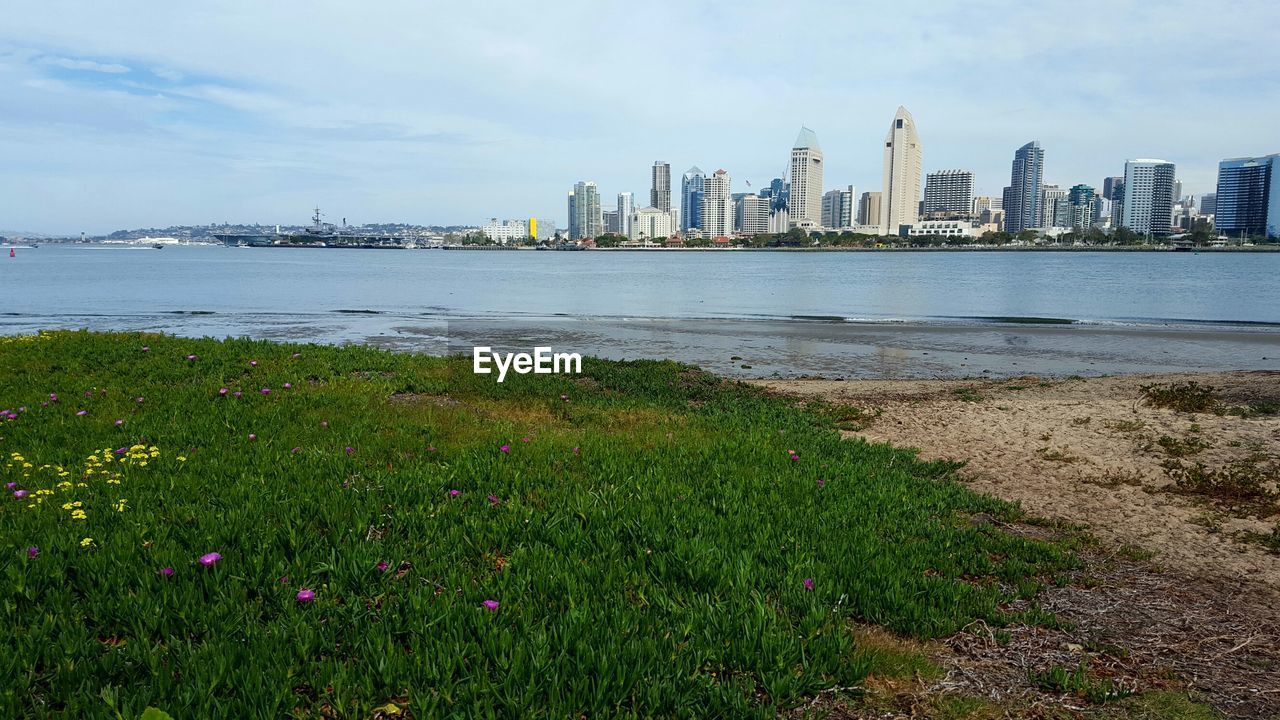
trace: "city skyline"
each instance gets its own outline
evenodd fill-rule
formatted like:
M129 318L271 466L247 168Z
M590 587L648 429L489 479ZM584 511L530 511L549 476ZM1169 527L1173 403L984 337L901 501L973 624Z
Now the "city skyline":
M974 195L999 196L1007 179L1009 152L1031 137L1047 150L1044 181L1066 187L1119 175L1127 159L1159 156L1176 164L1187 195L1213 192L1220 160L1272 152L1270 121L1280 111L1277 60L1234 41L1241 28L1274 26L1280 13L1270 2L1243 2L1201 23L1201 5L1180 1L1153 8L1108 4L988 2L954 8L795 5L782 14L825 17L803 53L777 59L765 48L785 34L776 6L655 5L644 9L594 7L584 11L508 4L489 12L396 5L373 9L287 3L194 10L124 1L118 4L50 3L12 9L0 36L0 144L7 171L0 179L0 229L64 234L202 222L303 222L315 204L351 221L465 225L491 217L562 216L565 188L583 177L595 179L604 197L627 191L645 198L653 158L667 158L674 167L726 168L742 186L762 187L784 170L786 144L803 124L822 137L826 184L881 191L879 146L887 115L900 105L911 109L928 150L922 172L961 167L974 172ZM645 76L663 78L662 100L632 90L641 80L612 47L655 41ZM708 86L723 90L726 110L712 132L699 115L671 110L703 103ZM1023 34L1015 28L1046 25L1066 14L1101 18L1067 35ZM1010 87L1054 87L1053 102L1034 92L982 93L985 77ZM1248 107L1227 134L1216 132L1222 107ZM861 71L858 93L842 92L850 78L840 67L856 58ZM874 9L878 23L900 33L860 33ZM1127 58L1159 54L1163 62L1133 65Z

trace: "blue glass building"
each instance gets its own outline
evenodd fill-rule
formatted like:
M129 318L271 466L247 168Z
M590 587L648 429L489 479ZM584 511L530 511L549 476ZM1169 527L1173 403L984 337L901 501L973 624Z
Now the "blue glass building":
M1215 227L1219 232L1228 236L1264 236L1272 238L1280 237L1280 153L1261 157L1225 159L1219 165L1215 214Z
M681 230L702 229L702 201L705 190L705 173L695 166L691 168L683 176L681 196Z

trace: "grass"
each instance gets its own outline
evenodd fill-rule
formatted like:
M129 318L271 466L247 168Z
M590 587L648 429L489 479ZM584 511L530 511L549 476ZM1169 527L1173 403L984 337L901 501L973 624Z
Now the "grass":
M1197 454L1211 447L1211 444L1193 435L1189 435L1182 439L1177 438L1167 435L1161 435L1156 441L1156 445L1160 446L1168 457L1175 458L1182 458Z
M0 717L138 718L149 705L179 717L373 717L390 703L419 717L767 717L910 662L859 635L865 623L917 640L945 636L980 618L993 626L1048 617L1036 609L1018 615L1001 607L1075 563L1063 548L1009 535L976 517L1013 520L1013 506L968 491L953 480L953 465L919 461L912 452L840 439L835 419L671 362L585 362L582 376L475 376L465 358L423 358L368 349L61 332L0 340L0 469L0 480L16 483L0 501ZM197 559L216 551L222 559L206 567Z
M1027 673L1030 681L1043 689L1053 692L1073 694L1095 704L1101 704L1124 698L1133 694L1133 690L1113 681L1109 678L1095 679L1089 674L1087 666L1083 663L1075 669L1058 666L1039 671L1032 670Z
M953 394L960 400L967 402L982 402L985 398L976 387L970 386L965 386L953 389Z

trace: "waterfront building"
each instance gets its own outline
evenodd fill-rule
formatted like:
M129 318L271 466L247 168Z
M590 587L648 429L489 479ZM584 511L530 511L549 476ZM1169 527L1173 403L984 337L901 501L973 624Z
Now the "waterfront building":
M1068 227L1069 210L1067 205L1068 191L1055 184L1044 184L1042 187L1040 205L1040 217L1036 227L1042 228L1063 227Z
M618 210L604 210L602 213L603 218L602 227L604 233L611 234L622 234L622 223Z
M1003 210L1003 198L991 196L978 196L974 198L972 209L972 213L975 218L986 210Z
M1040 223L1043 176L1044 152L1038 141L1031 141L1017 150L1012 164L1010 185L1005 190L1002 205L1005 215L1005 232L1016 233L1037 227Z
M1138 159L1125 162L1123 207L1121 213L1121 225L1135 233L1146 236L1166 236L1171 233L1175 168L1173 163L1155 159Z
M835 189L824 193L822 200L821 227L828 229L838 229L851 227L855 222L857 214L854 209L856 190L854 186L850 185L843 189Z
M631 233L630 223L634 210L634 197L632 192L625 192L617 194L616 205L616 212L619 218L619 226L618 233L630 237Z
M924 220L918 221L911 226L908 232L908 237L926 236L950 238L969 237L974 237L982 234L979 228L975 228L973 223L966 219L950 219L948 220Z
M691 229L702 227L701 206L705 188L706 174L694 165L682 176L681 197L681 222L680 229L685 232Z
M1068 215L1066 226L1079 230L1086 230L1094 226L1097 215L1095 190L1091 186L1079 184L1069 190L1067 199Z
M944 170L929 173L926 177L923 205L923 216L928 217L969 217L973 212L973 173L965 170Z
M901 226L912 225L918 220L922 174L922 146L913 117L905 107L899 106L884 142L882 218L886 234L898 235Z
M1198 207L1198 211L1201 216L1207 215L1212 216L1216 215L1217 194L1216 193L1206 193L1200 196ZM1219 173L1221 176L1221 167Z
M791 175L788 206L790 227L798 227L814 228L821 226L823 174L823 155L814 132L806 127L802 127L791 151L790 174Z
M508 220L500 221L496 218L492 218L481 227L480 231L489 239L499 244L506 244L520 241L530 236L530 223L526 220Z
M665 212L671 209L671 176L669 163L662 161L655 161L652 169L650 206Z
M571 240L577 240L596 237L602 233L603 227L603 219L599 193L596 183L589 181L577 182L569 195L569 209L570 217L569 232Z
M733 211L731 193L731 180L729 174L721 168L705 179L700 214L701 228L704 237L731 236L733 231Z
M632 232L627 236L632 240L653 240L664 241L675 233L676 226L671 221L675 218L669 210L665 211L654 207L647 207L636 210L632 213L630 223Z
M878 191L863 192L859 200L858 216L858 224L864 226L873 226L883 228L881 208L882 204L882 193Z
M760 234L768 232L770 199L759 195L743 194L734 203L734 227L736 232L749 235Z
M1266 156L1227 159L1220 162L1216 189L1209 212L1215 215L1215 226L1219 232L1232 237L1255 236L1280 237L1280 153ZM1208 196L1202 196L1202 206Z
M556 223L553 219L543 218L530 218L528 221L528 237L540 241L554 239L556 234Z
M1108 201L1115 201L1116 190L1123 185L1124 176L1114 176L1105 178L1103 183L1101 196Z

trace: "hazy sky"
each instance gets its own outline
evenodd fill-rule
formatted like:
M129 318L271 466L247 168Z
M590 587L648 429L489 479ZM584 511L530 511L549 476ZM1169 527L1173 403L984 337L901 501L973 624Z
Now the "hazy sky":
M675 179L690 166L730 171L735 192L756 188L783 172L800 125L815 129L826 156L826 188L854 183L859 191L880 189L883 139L898 104L913 112L923 141L925 171L960 167L976 172L976 194L1000 194L1016 147L1037 138L1046 149L1045 182L1094 184L1122 172L1125 158L1154 157L1175 161L1188 193L1212 191L1220 158L1280 152L1280 56L1267 38L1280 23L1277 0L1038 0L943 2L470 2L76 2L8 0L0 24L0 230L60 233L213 222L305 223L317 203L331 220L477 225L490 217L553 217L565 226L565 194L576 180L596 180L608 209L618 191L631 191L647 205L651 162L669 160Z

